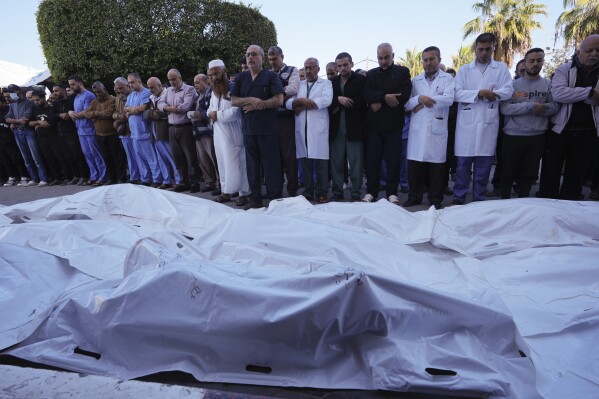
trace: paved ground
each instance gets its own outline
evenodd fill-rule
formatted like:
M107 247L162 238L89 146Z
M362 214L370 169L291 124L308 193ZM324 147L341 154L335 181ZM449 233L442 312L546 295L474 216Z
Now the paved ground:
M17 186L7 187L0 186L0 205L13 205L19 203L28 202L45 198L50 198L73 194L83 191L93 189L88 186L74 186L18 187ZM196 193L192 194L185 192L180 195L191 195L197 197L211 200L215 198L209 192L205 193ZM422 205L414 206L406 209L413 211L418 211L430 208L425 194L425 198ZM407 200L407 194L399 193L398 196L401 204ZM445 206L452 200L452 196L446 196L443 202ZM350 196L349 191L345 189L345 201L349 202ZM226 203L229 206L235 208L234 201ZM378 198L383 198L385 193L381 192ZM365 195L365 186L362 191ZM204 187L204 182L201 186ZM286 190L283 194L286 195Z
M89 186L83 187L77 186L27 187L19 187L15 186L9 187L4 187L0 185L0 205L13 205L19 203L28 202L40 199L56 197L78 193L78 192L93 189ZM414 212L431 208L424 194L423 204L410 207L405 209ZM204 193L196 193L192 194L185 192L180 195L189 195L210 200L214 199L210 192ZM448 206L453 199L453 195L445 195L443 202L443 206ZM583 194L587 200L590 192L589 186L583 186ZM398 197L401 203L407 200L407 194L399 192ZM350 194L348 190L345 190L345 201L350 202ZM531 192L532 196L538 189L538 185L533 185ZM225 204L235 209L234 201ZM466 203L470 202L472 196L469 194L466 199ZM380 192L379 199L384 197L385 192ZM365 184L362 188L362 197L365 193ZM453 182L450 181L449 188L453 188ZM488 199L499 199L499 197L492 197ZM487 188L492 188L490 183ZM303 189L299 189L300 195ZM333 194L329 192L329 198ZM493 177L494 168L491 173ZM204 182L201 186L204 187ZM283 194L286 195L286 190ZM264 204L267 205L267 200Z

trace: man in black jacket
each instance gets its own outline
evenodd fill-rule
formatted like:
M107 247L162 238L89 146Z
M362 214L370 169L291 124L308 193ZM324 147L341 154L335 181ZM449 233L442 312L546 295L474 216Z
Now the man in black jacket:
M51 186L62 184L66 185L65 180L68 175L62 171L69 167L62 157L59 145L57 127L59 117L52 106L49 105L46 100L46 93L42 90L35 90L32 94L32 101L37 105L28 126L35 129L38 145L43 155L47 169L48 175L48 185Z
M410 97L412 85L409 70L405 67L393 64L394 55L392 47L389 43L383 43L378 46L377 51L378 68L368 71L365 92L365 99L368 105L367 123L368 122L367 139L367 193L362 200L366 202L371 202L377 199L380 185L380 171L382 159L386 160L387 168L387 177L386 196L391 203L399 204L397 193L399 182L400 158L402 142L402 132L405 116L404 106Z
M330 170L332 181L333 200L343 200L344 166L348 160L351 185L351 200L359 200L362 185L363 163L363 141L366 123L366 112L364 96L364 90L367 79L362 75L352 71L353 64L351 55L344 51L336 56L335 64L339 74L332 79L333 91L333 99L329 111L330 121L329 130L330 152Z
M298 163L296 151L295 134L295 119L293 110L287 110L284 106L277 108L277 137L278 139L282 170L286 176L287 180L287 189L289 197L296 197L298 189ZM284 89L284 102L297 94L300 82L299 73L296 67L287 65L283 62L284 56L282 49L277 46L273 46L268 49L268 60L273 72L278 74Z
M53 103L54 111L59 117L57 124L59 147L63 157L68 166L65 170L65 180L69 178L68 185L81 185L88 180L90 172L83 153L81 147L75 124L71 119L68 112L74 110L74 96L68 97L65 86L56 84L53 88L53 92L55 99Z

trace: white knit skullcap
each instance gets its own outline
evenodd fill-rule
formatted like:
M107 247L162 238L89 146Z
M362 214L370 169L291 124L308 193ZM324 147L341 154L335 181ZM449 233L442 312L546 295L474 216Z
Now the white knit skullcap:
M208 69L210 69L216 67L225 67L225 65L223 61L219 59L217 59L209 62Z

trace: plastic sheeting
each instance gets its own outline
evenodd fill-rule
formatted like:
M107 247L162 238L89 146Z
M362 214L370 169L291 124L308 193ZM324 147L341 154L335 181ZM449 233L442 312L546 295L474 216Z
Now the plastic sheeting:
M599 392L598 305L599 287L599 204L540 200L490 201L445 209L410 213L383 200L374 204L336 203L314 207L301 198L273 201L268 209L244 212L198 198L137 186L120 185L99 188L70 196L0 208L0 269L2 293L0 300L0 343L12 356L82 372L128 379L168 369L185 371L204 381L326 388L436 392L516 398L596 398Z

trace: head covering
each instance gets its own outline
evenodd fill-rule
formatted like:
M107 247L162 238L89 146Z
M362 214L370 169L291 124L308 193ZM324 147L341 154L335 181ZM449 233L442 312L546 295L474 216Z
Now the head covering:
M225 65L223 61L219 59L217 59L209 62L208 69L210 69L216 67L225 67Z
M14 84L10 84L6 89L7 92L12 93L18 93L21 89L18 85Z

